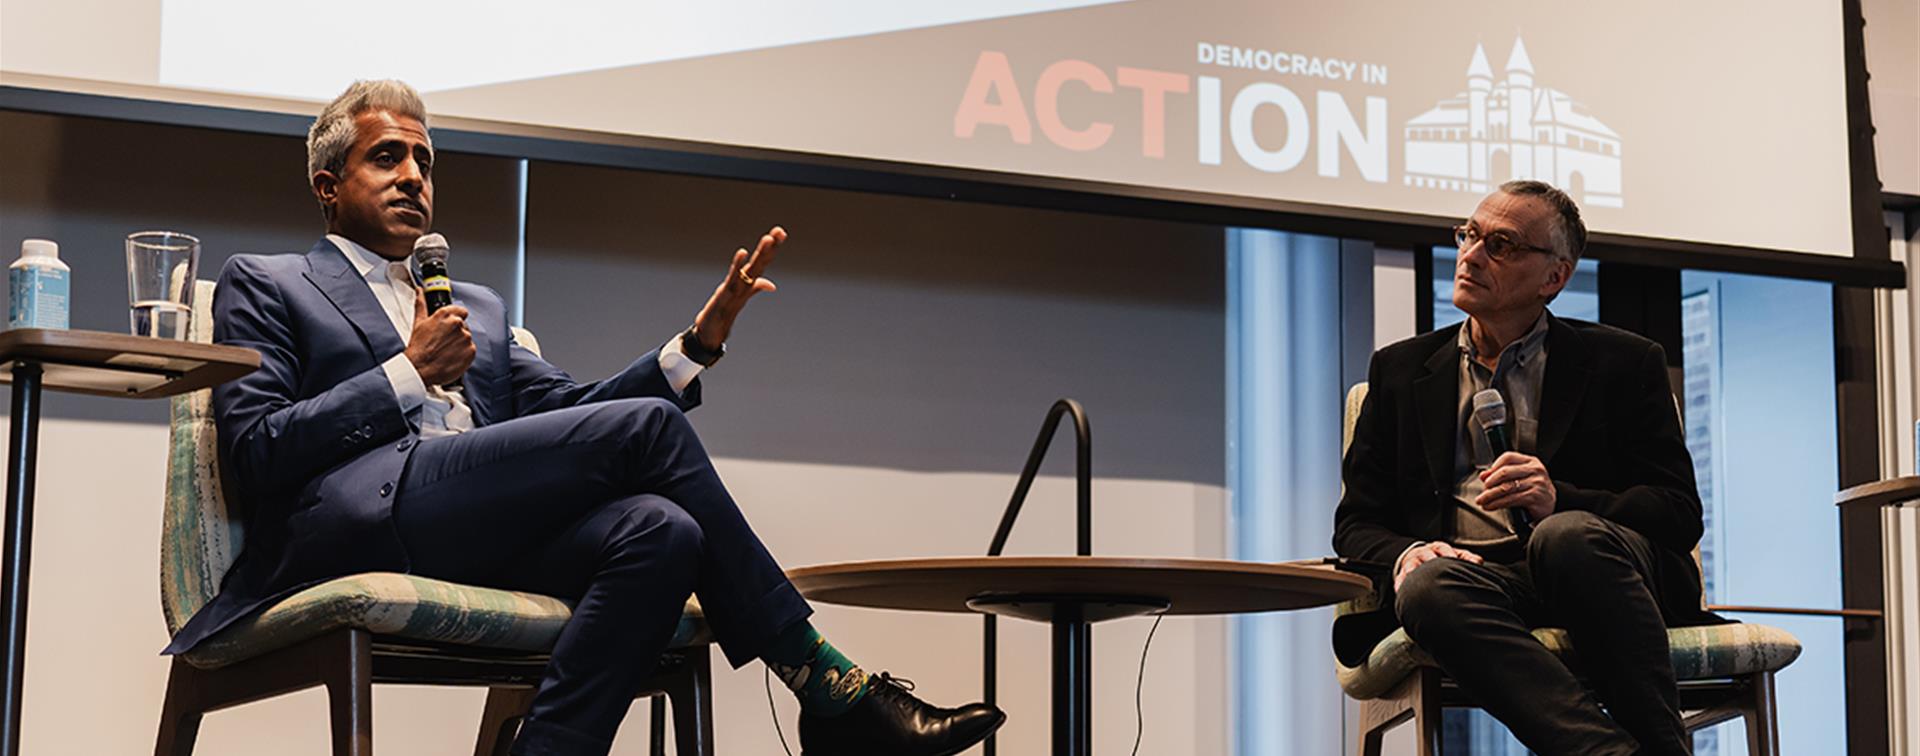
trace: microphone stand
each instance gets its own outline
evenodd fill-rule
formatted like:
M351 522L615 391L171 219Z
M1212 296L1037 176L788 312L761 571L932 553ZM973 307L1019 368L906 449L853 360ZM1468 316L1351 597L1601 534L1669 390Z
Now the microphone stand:
M1090 556L1092 547L1091 470L1090 428L1085 411L1077 401L1063 397L1051 406L988 550L988 557L1001 556L1015 522L1064 415L1070 414L1074 417L1076 435L1077 525L1077 556ZM984 617L984 700L989 705L995 705L997 697L997 616L987 613ZM1069 663L1080 669L1089 669L1091 661L1090 632L1082 623L1080 637L1067 639L1073 646ZM985 756L996 756L996 736L990 736L983 744Z

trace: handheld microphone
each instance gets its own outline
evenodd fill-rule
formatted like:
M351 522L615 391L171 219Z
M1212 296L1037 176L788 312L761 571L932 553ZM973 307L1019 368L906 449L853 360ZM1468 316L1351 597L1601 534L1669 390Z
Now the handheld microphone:
M1507 431L1508 414L1506 404L1497 389L1489 388L1478 392L1472 397L1473 417L1480 424L1495 458L1513 449Z
M447 260L450 250L444 236L438 233L430 233L418 238L414 245L413 256L421 277L420 284L429 314L452 303L451 282L447 270Z
M1507 428L1508 418L1506 403L1497 389L1489 388L1478 392L1472 397L1473 417L1480 425L1495 459L1513 449ZM1530 521L1525 511L1515 507L1507 510L1515 532L1520 533L1530 527Z

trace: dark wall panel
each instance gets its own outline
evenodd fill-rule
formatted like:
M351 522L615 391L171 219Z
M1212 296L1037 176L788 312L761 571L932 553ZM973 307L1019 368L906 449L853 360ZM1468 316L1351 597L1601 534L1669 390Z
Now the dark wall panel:
M555 362L588 379L609 374L687 325L723 273L730 253L778 222L794 235L769 274L782 288L753 302L736 329L728 358L705 377L707 404L693 415L712 451L727 456L935 470L1017 471L1048 404L1065 395L1083 400L1092 417L1098 475L1221 482L1224 453L1224 256L1221 230L1214 227L536 162L530 180L527 318ZM1050 472L1066 472L1069 453L1050 461Z
M305 148L301 139L202 129L0 111L0 259L13 260L24 238L50 238L61 244L61 257L73 268L72 327L122 332L128 328L123 238L129 233L144 230L177 230L202 238L201 278L215 279L226 258L237 252L304 252L325 232L321 216L304 180ZM452 235L460 278L486 283L511 298L515 261L518 162L494 157L444 154L436 171L437 217L440 226L461 229ZM49 395L50 415L164 422L165 404Z
M783 290L754 304L741 321L729 358L707 378L710 404L694 416L717 453L735 456L941 470L1016 471L1047 404L1064 395L1085 401L1096 427L1096 463L1102 475L1219 482L1223 455L1223 260L1218 227L541 163L531 169L528 319L556 361L585 377L606 375L686 325L719 278L729 253L777 222L787 224L795 239L771 273ZM73 327L117 331L126 328L123 237L132 231L169 228L203 238L202 277L212 278L235 252L300 252L325 230L303 179L304 145L297 138L0 110L0 256L12 258L24 237L54 238L74 271ZM454 243L454 274L514 297L518 164L509 159L448 152L436 167L437 227ZM165 405L50 395L51 416L162 422Z

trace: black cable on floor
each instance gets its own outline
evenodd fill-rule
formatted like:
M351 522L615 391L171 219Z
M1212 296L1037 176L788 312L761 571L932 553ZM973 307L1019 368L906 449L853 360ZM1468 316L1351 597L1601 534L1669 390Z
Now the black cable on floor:
M778 718L771 689L771 670L763 665L763 682L766 692L770 713L776 733L787 756L792 756L792 752L786 740Z
M1143 646L1136 686L1136 737L1132 752L1133 756L1138 756L1144 733L1144 721L1142 697L1144 674L1147 658L1155 633L1165 615L1160 613L1156 618Z

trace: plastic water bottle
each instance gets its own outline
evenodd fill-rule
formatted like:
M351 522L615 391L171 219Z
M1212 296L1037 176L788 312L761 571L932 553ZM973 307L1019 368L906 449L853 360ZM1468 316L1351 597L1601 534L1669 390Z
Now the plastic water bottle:
M28 239L22 242L21 257L9 266L10 295L9 328L69 329L70 267L58 258L58 245L52 241L40 239Z

